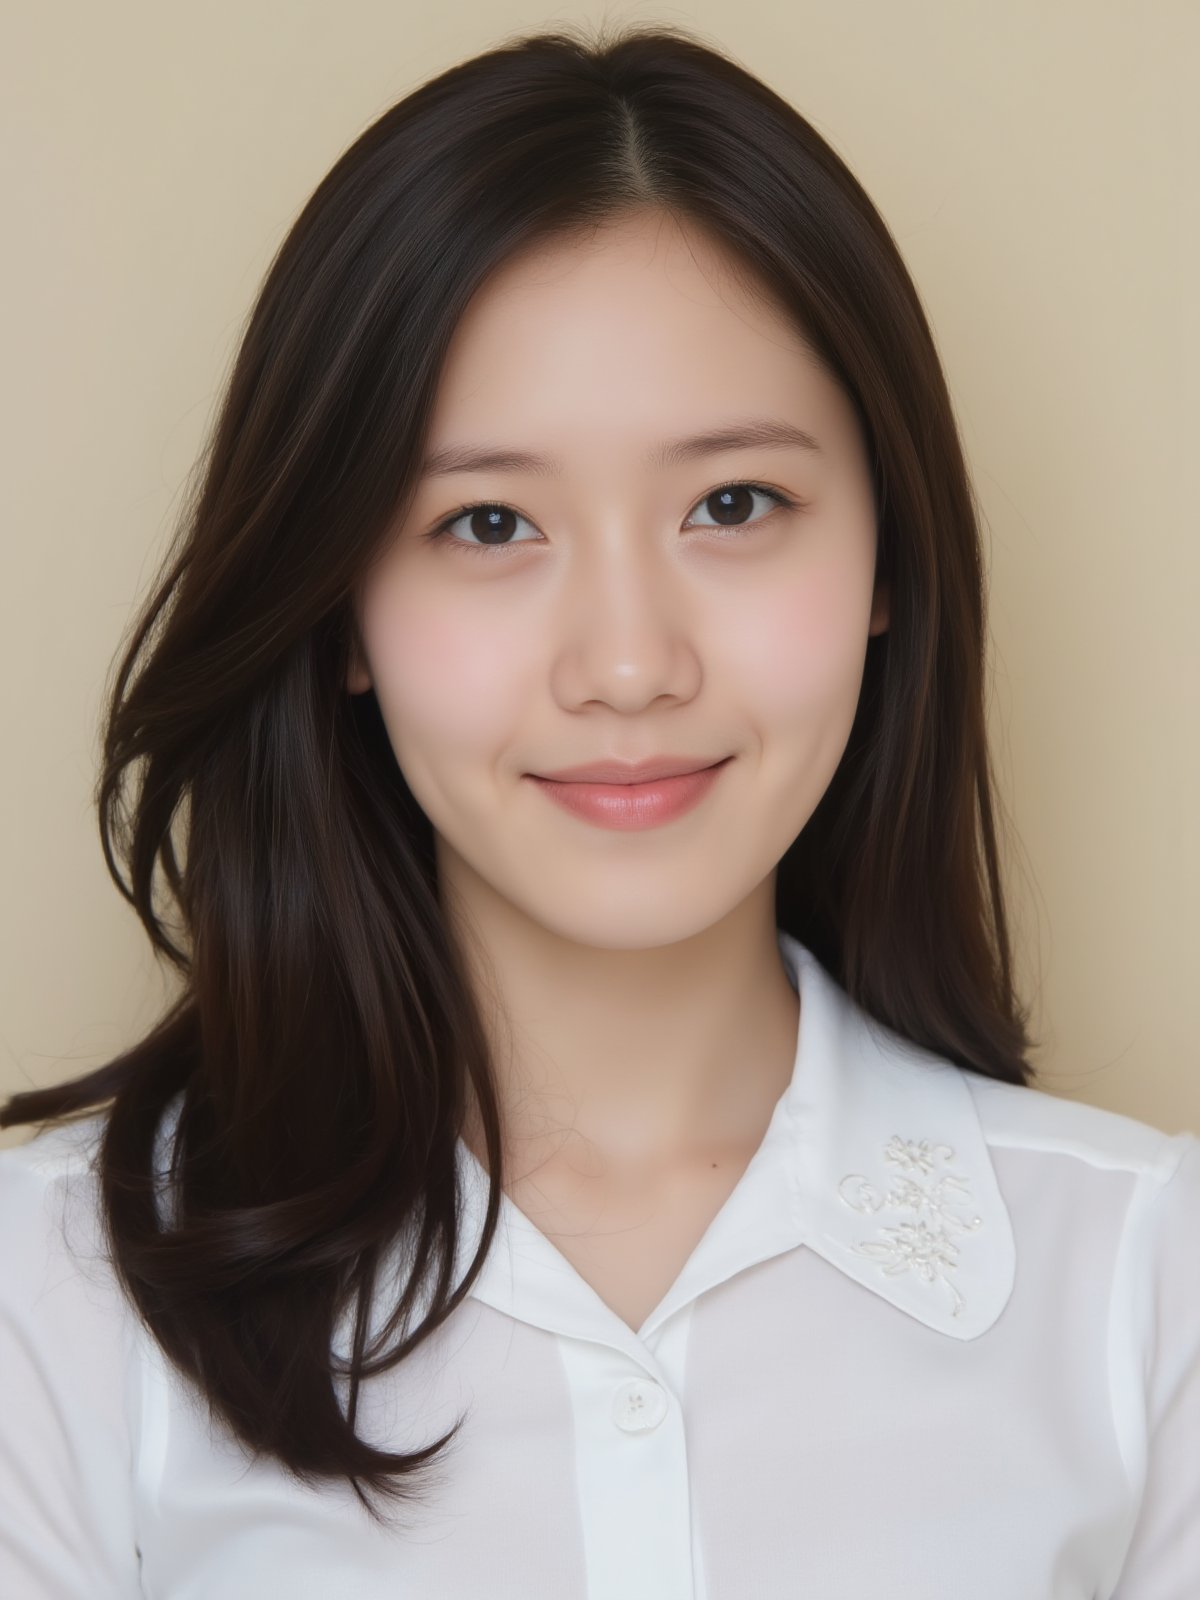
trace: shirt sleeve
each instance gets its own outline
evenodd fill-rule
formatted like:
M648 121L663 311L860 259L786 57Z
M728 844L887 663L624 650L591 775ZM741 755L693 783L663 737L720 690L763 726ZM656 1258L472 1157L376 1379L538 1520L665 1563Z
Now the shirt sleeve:
M0 1151L0 1595L25 1600L135 1600L143 1594L134 1529L129 1397L132 1385L130 1311L103 1256L95 1202L97 1188L74 1124Z
M1140 1261L1148 1288L1143 1314L1147 1458L1144 1491L1132 1538L1111 1600L1196 1600L1200 1595L1200 1137L1183 1134L1183 1154L1143 1215Z

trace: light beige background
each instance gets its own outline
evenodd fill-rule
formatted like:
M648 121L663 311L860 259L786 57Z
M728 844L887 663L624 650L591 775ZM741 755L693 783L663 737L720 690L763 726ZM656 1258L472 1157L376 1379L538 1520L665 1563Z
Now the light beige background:
M106 877L90 800L103 681L136 602L150 582L257 286L281 237L331 162L379 113L429 75L513 32L566 19L681 21L741 60L799 108L850 164L890 224L923 296L951 385L985 519L993 627L990 717L1004 800L1020 839L1008 865L1023 987L1033 1000L1043 1086L1177 1130L1200 1130L1200 1070L1194 1025L1200 957L1200 531L1197 514L1197 310L1200 6L1196 0L754 0L674 7L340 1L212 0L206 5L80 1L12 7L5 30L3 303L2 650L4 784L0 785L0 1089L46 1083L102 1062L151 1022L169 991L134 916Z

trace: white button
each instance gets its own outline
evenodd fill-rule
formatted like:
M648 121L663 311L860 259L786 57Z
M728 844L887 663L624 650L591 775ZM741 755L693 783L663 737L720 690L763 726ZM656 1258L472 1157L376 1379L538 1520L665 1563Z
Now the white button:
M667 1413L668 1402L662 1386L652 1379L640 1377L621 1384L615 1392L613 1403L613 1418L617 1425L625 1431L636 1433L645 1432L657 1427Z

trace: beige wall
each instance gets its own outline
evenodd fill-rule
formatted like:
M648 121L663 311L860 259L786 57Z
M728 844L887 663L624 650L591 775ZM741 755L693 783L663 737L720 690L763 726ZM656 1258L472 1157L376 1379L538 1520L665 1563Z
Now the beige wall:
M1192 1023L1200 962L1200 627L1196 476L1200 355L1193 269L1200 252L1198 205L1200 10L1194 0L855 0L740 0L705 7L562 6L217 0L200 6L75 2L10 10L3 86L5 188L2 566L3 784L0 788L0 1089L44 1083L101 1062L151 1020L167 992L138 924L105 875L90 802L100 691L132 606L148 584L260 276L299 207L338 154L384 108L430 74L518 29L569 18L681 20L736 55L800 108L850 163L890 223L925 298L959 412L986 524L994 631L992 724L1002 787L1024 851L1011 873L1021 967L1044 1048L1034 1056L1046 1087L1174 1129L1200 1129L1200 1068Z

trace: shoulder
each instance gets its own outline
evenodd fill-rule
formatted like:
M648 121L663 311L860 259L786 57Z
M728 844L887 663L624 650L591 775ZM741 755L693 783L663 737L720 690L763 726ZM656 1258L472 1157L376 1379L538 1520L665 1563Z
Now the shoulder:
M107 1115L100 1113L49 1127L20 1144L0 1149L0 1417L0 1593L79 1596L138 1593L133 1495L141 1426L141 1348L134 1315L111 1263L96 1163Z
M79 1119L47 1126L18 1142L0 1149L0 1182L21 1184L22 1176L45 1182L88 1170L97 1156L108 1113L100 1111Z
M1171 1134L1147 1122L1088 1103L1052 1094L1038 1087L1008 1083L963 1070L962 1078L969 1090L986 1144L994 1151L1010 1150L1064 1157L1094 1171L1122 1173L1154 1190L1179 1178L1183 1189L1193 1187L1200 1150L1200 1137L1189 1131Z
M32 1332L52 1320L80 1327L83 1320L94 1337L101 1325L115 1339L124 1335L128 1308L112 1267L97 1164L106 1115L98 1112L87 1118L46 1128L20 1144L0 1149L0 1320Z
M1100 1324L1116 1319L1145 1356L1157 1307L1172 1330L1168 1336L1200 1349L1200 1278L1194 1270L1200 1232L1200 1140L1194 1132L1169 1133L1151 1123L1027 1085L1007 1082L972 1071L901 1038L880 1023L865 1024L846 1058L869 1068L857 1091L853 1124L870 1130L885 1159L866 1174L878 1195L942 1210L948 1193L962 1199L968 1231L949 1240L960 1289L968 1275L974 1319L963 1332L964 1312L950 1329L968 1337L992 1324L1019 1287L1039 1305L1059 1304L1065 1292L1084 1305L1092 1295Z
M858 1024L849 1056L870 1066L867 1100L892 1099L913 1125L939 1129L941 1140L995 1175L1008 1208L1037 1217L1045 1204L1062 1208L1064 1224L1073 1227L1088 1218L1104 1227L1103 1211L1119 1228L1124 1220L1135 1220L1156 1195L1169 1195L1167 1207L1196 1217L1199 1200L1200 1137L1194 1132L1169 1133L1146 1121L1053 1093L1036 1085L1011 1083L962 1066L917 1044L852 1006L846 1009Z
M43 1246L48 1245L56 1232L65 1231L78 1246L97 1243L99 1185L95 1168L107 1114L99 1112L80 1120L46 1127L23 1142L0 1150L0 1253L6 1258L23 1237L38 1235Z
M1132 1308L1142 1351L1151 1348L1155 1323L1167 1328L1166 1338L1184 1352L1200 1383L1200 1186L1200 1138L1192 1131L1170 1133L1142 1120L1028 1087L962 1072L978 1114L981 1132L1026 1254L1044 1250L1047 1264L1062 1263L1061 1240L1072 1238L1076 1264L1089 1261L1095 1274L1112 1284L1111 1314Z
M108 1386L123 1372L129 1353L130 1310L112 1265L96 1163L106 1115L98 1113L87 1118L49 1127L18 1145L0 1150L0 1345L6 1353L0 1378L0 1396L13 1403L15 1388L22 1387L27 1400L33 1384L65 1394L98 1382Z

